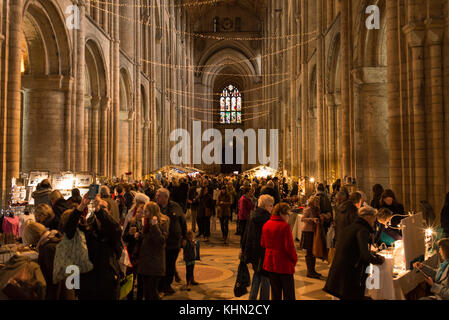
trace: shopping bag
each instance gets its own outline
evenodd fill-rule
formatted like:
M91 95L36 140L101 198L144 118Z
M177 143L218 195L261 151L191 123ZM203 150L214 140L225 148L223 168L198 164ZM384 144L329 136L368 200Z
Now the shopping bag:
M317 223L316 228L314 235L313 244L313 254L316 258L327 259L326 251L325 248L321 233L321 228L319 224L318 225Z
M120 282L120 300L124 300L133 289L134 279L132 272L131 274L127 276L123 279Z
M67 267L73 265L79 268L80 273L86 273L92 270L94 266L89 259L88 250L84 233L77 228L74 237L70 240L65 234L61 242L57 244L55 252L53 271L53 283L56 284L67 277L66 270Z
M125 273L127 268L132 268L132 264L130 258L129 259L129 254L126 246L124 246L122 252L119 262L122 272Z

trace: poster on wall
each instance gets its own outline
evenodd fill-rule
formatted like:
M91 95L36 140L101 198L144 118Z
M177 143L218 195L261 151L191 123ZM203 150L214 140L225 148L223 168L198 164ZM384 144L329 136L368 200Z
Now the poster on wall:
M74 176L73 174L69 173L62 173L60 174L56 174L52 176L52 186L54 190L60 190L62 193L62 190L70 190L73 188Z
M30 172L29 177L28 183L28 187L36 187L42 180L50 178L49 177L49 173L47 172Z
M81 173L75 175L75 187L78 188L88 188L92 183L93 185L93 177L91 174L85 173L86 174Z

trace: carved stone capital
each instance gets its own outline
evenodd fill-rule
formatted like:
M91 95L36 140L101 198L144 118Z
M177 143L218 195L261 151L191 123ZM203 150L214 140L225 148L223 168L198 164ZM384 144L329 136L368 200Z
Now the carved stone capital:
M410 22L410 23L406 25L403 27L403 31L406 36L406 37L408 44L412 47L419 47L424 45L424 41L426 33L426 32L425 28L423 24L414 22Z
M426 19L425 22L427 34L426 39L428 44L431 45L439 45L442 43L444 31L445 23L443 19Z
M100 107L102 111L106 111L106 112L110 110L110 104L111 98L109 97L101 97L100 106Z
M353 76L354 82L359 85L368 84L387 83L387 67L366 67L362 68L353 69L351 72Z

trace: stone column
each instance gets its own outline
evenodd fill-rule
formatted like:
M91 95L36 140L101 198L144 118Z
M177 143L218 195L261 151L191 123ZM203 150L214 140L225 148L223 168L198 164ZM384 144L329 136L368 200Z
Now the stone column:
M423 26L414 24L405 26L403 30L407 37L407 42L411 49L411 57L410 66L412 74L412 91L413 93L411 98L413 114L412 120L413 126L413 143L414 175L412 181L412 187L410 197L412 210L416 210L419 206L419 201L423 199L427 199L427 181L428 177L427 168L427 159L426 124L424 68L424 43L425 31Z
M91 108L92 120L90 128L91 132L90 134L91 144L91 171L99 175L99 155L98 157L99 149L99 112L101 100L101 97L93 97L91 103Z
M77 53L77 62L76 85L77 102L76 107L76 139L75 160L74 171L85 171L87 166L86 159L87 149L86 151L85 128L85 112L84 103L85 81L85 4L84 0L79 0L78 4L80 12L80 28L77 34L77 45L76 49Z
M390 183L391 187L395 192L396 196L404 199L404 193L402 183L402 162L401 149L397 147L401 144L401 105L400 94L401 90L400 81L400 54L399 50L400 46L399 41L398 18L398 3L395 1L386 1L387 29L387 58L388 98L389 135L389 142L390 148L389 152L390 158L389 164L390 172Z
M441 205L444 201L445 189L446 186L444 144L444 122L443 99L443 79L442 72L443 68L442 59L442 41L444 26L444 21L429 19L426 22L427 34L426 38L429 46L430 60L430 99L431 104L430 109L430 116L427 122L430 126L431 130L431 142L427 149L431 152L431 170L428 184L431 202L434 206L435 212L441 212Z
M107 159L108 151L108 142L107 137L109 136L109 132L107 123L110 107L110 103L111 99L108 97L101 97L100 106L100 113L99 142L100 140L99 147L99 166L98 173L101 175L107 175L108 169Z
M113 82L112 99L113 99L111 128L112 134L112 147L111 168L111 172L113 176L118 176L119 172L119 125L120 101L119 97L120 87L119 83L120 75L120 64L119 60L120 40L120 33L119 26L120 20L118 16L119 12L119 6L114 6L115 13L114 20L113 50L112 59L112 84Z
M323 10L324 8L322 0L317 0L316 10L317 8L316 16L317 22L318 38L316 43L317 45L317 57L316 55L317 67L316 77L317 83L317 131L316 155L317 163L317 178L321 183L326 177L324 171L324 156L325 144L324 133L326 129L324 125L324 106L323 102L324 94L324 40L322 32L323 32Z
M342 75L341 84L342 114L342 124L341 128L342 144L342 152L341 156L342 168L342 178L345 176L351 176L351 161L350 138L350 125L351 127L350 118L350 90L349 86L350 78L349 79L350 68L349 51L351 51L349 37L350 39L349 11L350 13L348 1L341 1L341 77Z

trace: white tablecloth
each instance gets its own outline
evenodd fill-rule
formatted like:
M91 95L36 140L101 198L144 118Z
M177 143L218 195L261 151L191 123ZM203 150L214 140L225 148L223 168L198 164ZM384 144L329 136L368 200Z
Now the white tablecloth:
M366 289L366 295L376 300L405 300L405 295L415 289L419 284L425 280L423 275L412 270L405 271L396 277L393 277L392 271L393 264L391 259L387 259L385 264L380 267L380 284L379 289ZM424 263L436 269L438 262L438 255L436 254L428 258Z

